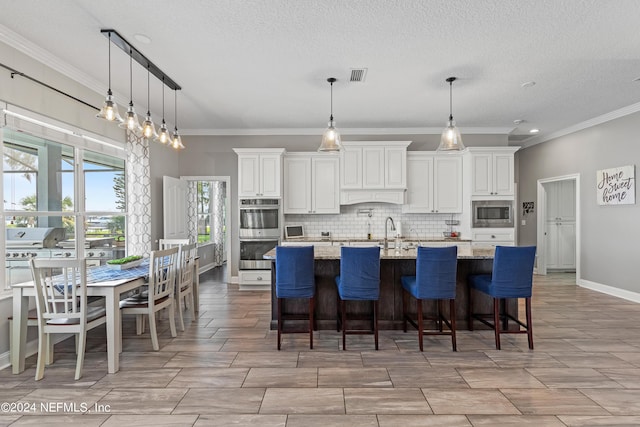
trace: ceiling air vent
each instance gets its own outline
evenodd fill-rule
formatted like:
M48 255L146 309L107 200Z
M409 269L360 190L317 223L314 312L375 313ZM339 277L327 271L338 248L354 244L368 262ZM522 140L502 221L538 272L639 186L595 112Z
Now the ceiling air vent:
M365 79L367 71L367 68L351 68L350 82L363 82Z

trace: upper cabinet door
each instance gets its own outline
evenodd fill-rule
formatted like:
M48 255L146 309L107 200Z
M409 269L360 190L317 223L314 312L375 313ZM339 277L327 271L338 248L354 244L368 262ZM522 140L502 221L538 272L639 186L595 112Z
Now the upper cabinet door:
M493 189L493 173L492 154L488 153L484 153L480 154L472 154L472 195L487 196L492 195Z
M384 182L385 188L398 188L403 189L407 187L406 172L406 147L386 147L384 153L385 165L384 169L385 173L385 180Z
M260 169L259 154L246 154L238 157L239 183L238 182L239 190L238 188L239 197L254 197L259 195L260 191L260 181L259 177L260 173Z
M505 196L506 195L514 196L514 158L513 154L507 154L495 153L493 156L493 195Z
M403 207L403 212L410 213L430 213L434 211L433 202L433 156L427 156L420 154L412 154L407 154L407 164L406 168L407 182L407 198L406 203Z
M283 212L286 214L304 214L311 213L312 208L311 203L311 159L308 157L298 157L286 156L284 159L284 185Z
M311 201L312 213L319 214L340 214L339 193L339 157L332 155L319 155L312 158L311 177Z
M436 156L434 160L433 189L434 201L433 205L436 213L462 213L462 207L462 156L444 156L442 157Z
M260 157L260 196L267 197L281 197L281 155L263 154Z
M362 189L362 147L344 147L341 151L341 189Z
M362 186L363 189L378 189L385 188L385 147L363 147L362 150L362 167L363 171Z

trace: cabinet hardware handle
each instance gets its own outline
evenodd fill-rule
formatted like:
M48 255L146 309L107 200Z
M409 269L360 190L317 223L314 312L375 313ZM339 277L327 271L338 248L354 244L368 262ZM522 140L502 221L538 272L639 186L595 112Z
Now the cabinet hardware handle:
M258 276L257 279L258 281L262 281L264 279L260 276Z
M491 235L491 238L495 238L495 235Z

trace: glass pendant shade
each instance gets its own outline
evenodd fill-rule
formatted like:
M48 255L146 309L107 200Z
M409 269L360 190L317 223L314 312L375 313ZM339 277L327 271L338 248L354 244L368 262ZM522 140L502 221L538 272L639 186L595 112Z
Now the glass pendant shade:
M455 121L451 118L447 123L447 127L443 130L439 147L436 149L439 151L460 151L466 149L464 147L459 129L455 125Z
M341 137L339 131L336 129L332 111L333 97L333 83L338 80L335 78L328 78L326 81L330 83L331 89L331 105L330 103L331 110L330 117L327 129L324 131L320 147L318 149L319 152L336 152L340 151L341 147Z
M335 121L329 120L328 127L323 134L321 144L318 150L322 152L329 151L340 151L341 147L341 137L339 132L335 126Z
M111 89L108 89L107 96L103 105L96 117L102 119L109 121L121 123L124 122L122 118L119 114L117 105L114 101Z
M168 130L165 122L163 118L163 120L161 125L156 139L161 143L166 144L171 140L171 136Z
M452 114L452 83L458 78L454 77L450 77L446 79L450 86L450 113L446 128L443 131L441 136L440 145L438 146L437 151L461 151L465 149L459 129L455 126L455 121Z
M185 147L182 143L180 135L179 135L177 127L176 127L172 136L171 141L171 146L175 149L184 149Z
M157 138L157 134L155 128L155 126L151 118L150 112L148 111L144 121L142 125L142 136L148 139Z
M139 136L142 131L142 126L141 126L137 115L134 109L133 102L130 102L124 121L118 126L128 130Z

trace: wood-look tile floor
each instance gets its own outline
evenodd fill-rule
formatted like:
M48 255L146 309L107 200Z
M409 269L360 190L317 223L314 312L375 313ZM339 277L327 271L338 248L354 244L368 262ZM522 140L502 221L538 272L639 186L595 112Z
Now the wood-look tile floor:
M266 291L242 291L219 280L223 272L214 270L201 276L200 314L177 338L171 338L166 317L160 321L160 352L153 352L148 334L135 336L133 319L125 319L121 371L107 375L104 328L89 336L83 379L73 381L75 362L73 338L56 345L55 362L46 368L43 381L34 382L35 356L28 359L25 373L15 376L7 369L0 371L0 402L49 403L49 414L38 406L34 412L0 413L0 426L41 425L123 426L264 426L268 427L361 426L571 426L640 425L640 305L575 286L573 274L535 276L533 307L535 351L529 351L525 335L503 337L503 350L495 351L492 331L458 331L458 352L452 353L448 337L425 337L425 352L419 352L416 332L383 331L380 340L380 351L373 351L372 336L350 336L348 351L340 350L340 334L334 331L316 331L314 350L309 350L307 334L284 335L282 351L276 351L276 334L269 330L270 294Z

